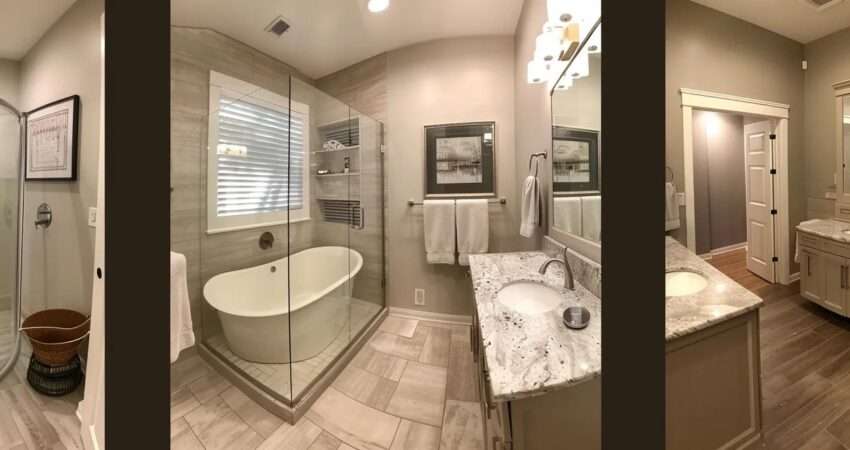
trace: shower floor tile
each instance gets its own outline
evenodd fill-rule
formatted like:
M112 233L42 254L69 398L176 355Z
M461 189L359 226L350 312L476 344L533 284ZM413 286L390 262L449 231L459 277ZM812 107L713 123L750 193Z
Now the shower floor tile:
M298 397L308 385L320 375L347 347L351 336L362 330L375 315L380 311L381 307L373 303L356 299L351 299L350 311L351 315L350 328L344 328L331 344L318 355L313 358L291 364L270 364L251 362L242 359L231 351L224 336L220 334L207 338L206 343L218 353L259 383L287 400Z
M337 448L341 450L369 448L389 450L412 449L421 450L452 449L475 450L484 449L479 402L475 393L477 371L469 348L469 327L431 322L417 321L413 333L399 327L394 330L399 333L408 333L411 337L385 331L377 332L295 426L280 421L278 425L262 407L232 386L205 404L197 403L196 410L215 405L215 415L198 414L204 429L231 429L244 438L252 436L244 430L249 429L264 437L262 444L250 439L243 440L244 448L314 448ZM202 428L189 426L182 417L172 421L172 449L206 448L196 433ZM200 358L197 354L174 365L172 370L184 373L182 381L185 386L195 380L186 380L186 373L193 373L199 378L206 374L196 367ZM408 359L382 352L378 348L393 350L403 349ZM391 346L373 345L376 339L393 342ZM181 389L172 387L173 397ZM445 330L450 330L447 344ZM182 405L193 404L183 400ZM207 442L211 433L205 435Z

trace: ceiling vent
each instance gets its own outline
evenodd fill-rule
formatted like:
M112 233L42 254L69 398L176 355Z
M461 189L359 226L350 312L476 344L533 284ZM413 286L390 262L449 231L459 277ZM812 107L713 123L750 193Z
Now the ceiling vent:
M265 29L265 31L272 33L279 37L285 33L291 26L286 22L282 16L277 16Z
M843 2L843 0L800 0L804 3L814 8L818 12L822 12L827 9L837 5Z

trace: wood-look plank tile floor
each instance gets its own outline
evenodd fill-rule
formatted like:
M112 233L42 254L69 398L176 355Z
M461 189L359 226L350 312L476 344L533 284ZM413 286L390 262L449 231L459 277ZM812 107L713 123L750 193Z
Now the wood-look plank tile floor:
M477 367L472 360L468 327L389 316L348 365L295 426L285 423L249 398L217 373L196 354L172 365L171 396L171 449L372 449L403 450L455 449L472 450L484 448L478 393Z
M798 282L788 286L772 285L747 271L745 249L713 257L709 262L727 275L764 299L765 304L760 311L760 338L762 369L763 425L765 432L765 448L772 450L799 449L811 450L820 449L850 450L850 320L837 315L801 297Z
M68 395L60 397L50 397L37 393L24 381L13 370L0 381L0 449L31 450L49 449L54 450L75 450L84 448L80 433L80 423L76 415L77 404L82 400L82 386Z

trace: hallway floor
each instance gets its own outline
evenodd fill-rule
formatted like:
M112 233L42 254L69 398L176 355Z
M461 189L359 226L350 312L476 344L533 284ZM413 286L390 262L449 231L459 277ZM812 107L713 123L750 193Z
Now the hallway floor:
M172 365L171 433L172 449L353 449L457 449L472 450L484 448L478 391L477 369L472 359L468 326L452 325L388 316L368 342L296 425L287 424L250 399L204 362L197 354Z
M760 333L763 411L766 448L773 450L795 449L812 450L819 449L850 450L850 320L836 315L801 297L798 282L789 286L771 285L747 271L745 265L745 249L713 257L709 262L727 275L764 299L765 304L760 311Z

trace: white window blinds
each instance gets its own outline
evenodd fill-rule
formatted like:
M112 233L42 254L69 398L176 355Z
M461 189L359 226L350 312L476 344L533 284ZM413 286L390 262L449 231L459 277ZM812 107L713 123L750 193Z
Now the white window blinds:
M217 196L216 211L219 216L266 213L300 209L304 207L305 121L303 115L292 110L288 113L268 108L243 100L232 98L222 95L219 100L217 156Z
M253 85L215 72L211 72L207 188L207 226L210 233L264 226L309 219L309 107Z

